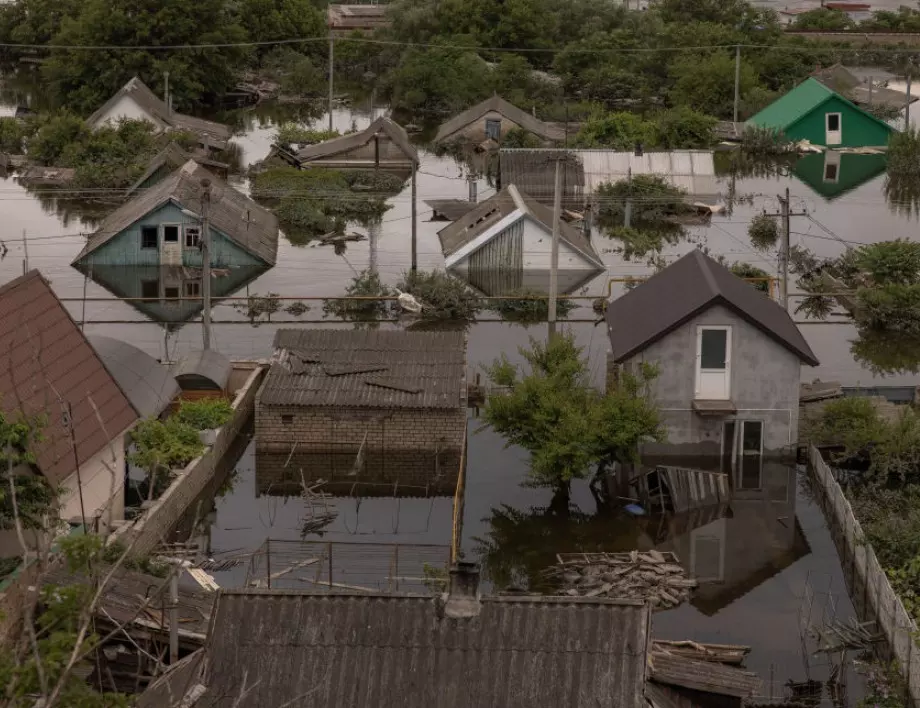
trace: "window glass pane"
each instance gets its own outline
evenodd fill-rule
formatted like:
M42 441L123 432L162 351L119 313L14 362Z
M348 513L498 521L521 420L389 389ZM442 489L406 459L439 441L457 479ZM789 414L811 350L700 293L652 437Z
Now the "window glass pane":
M762 454L761 452L763 425L762 421L745 421L743 425L741 442L742 446L741 466L739 484L740 489L757 489L761 487Z
M193 248L198 247L200 242L200 232L199 227L185 227L185 243L186 247Z
M486 121L486 136L491 139L498 140L500 136L501 124L500 120L488 119Z
M825 165L825 180L830 181L835 181L837 178L837 165L831 164Z
M840 124L840 118L839 114L827 114L827 126L828 130L833 131L839 130Z
M157 226L141 226L141 248L157 248L158 244L157 230Z
M723 427L722 450L721 471L726 474L732 473L732 456L735 433L735 421L726 421Z
M178 242L179 227L174 225L172 226L164 226L164 242Z
M157 298L159 295L159 282L156 280L141 280L141 297L146 298Z
M727 330L721 329L702 329L701 354L701 361L700 365L702 369L726 369Z
M179 287L165 287L164 294L165 298L170 299L179 299Z
M742 444L744 452L753 452L759 454L761 450L762 434L762 429L763 423L760 421L744 421Z

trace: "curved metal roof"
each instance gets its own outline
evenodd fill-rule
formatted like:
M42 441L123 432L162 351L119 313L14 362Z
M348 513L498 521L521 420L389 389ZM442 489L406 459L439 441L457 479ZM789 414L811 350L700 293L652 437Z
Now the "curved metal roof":
M213 350L199 350L189 352L179 359L171 368L171 373L183 390L226 390L232 368L230 360L222 354Z
M89 335L87 339L103 362L110 374L116 381L131 403L142 417L159 416L180 392L179 385L170 373L168 368L143 351L125 342L105 336Z

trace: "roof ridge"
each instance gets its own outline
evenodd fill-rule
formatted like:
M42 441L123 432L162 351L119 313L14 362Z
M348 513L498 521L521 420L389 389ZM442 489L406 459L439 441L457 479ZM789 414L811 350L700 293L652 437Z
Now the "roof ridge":
M37 268L33 268L26 273L15 278L1 285L0 286L0 296L4 295L8 292L28 282L37 277L43 280L50 285L49 281L47 281Z
M700 248L696 248L693 252L705 280L713 297L719 296L722 293L715 279L715 274L712 272L710 263L715 261L704 254Z

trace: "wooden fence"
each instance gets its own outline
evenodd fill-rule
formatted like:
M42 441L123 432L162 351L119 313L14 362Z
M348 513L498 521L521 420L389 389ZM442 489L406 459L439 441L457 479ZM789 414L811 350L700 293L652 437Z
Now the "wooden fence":
M453 503L452 536L450 551L450 564L457 563L461 548L462 540L462 529L464 509L465 483L466 470L467 436L464 436L463 445L461 455L459 473Z
M833 473L818 449L812 445L809 449L809 461L814 478L822 492L822 501L832 534L839 552L845 577L856 612L863 620L874 620L887 639L892 656L899 667L907 685L911 705L920 708L920 647L917 643L917 626L906 611L900 599L893 589L871 546L866 543L860 524Z

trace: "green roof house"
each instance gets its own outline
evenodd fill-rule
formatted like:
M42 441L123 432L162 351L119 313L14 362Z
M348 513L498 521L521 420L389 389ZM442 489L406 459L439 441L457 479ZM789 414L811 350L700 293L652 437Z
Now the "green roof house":
M889 136L895 129L883 121L855 105L814 78L809 78L748 120L746 125L769 128L783 133L787 139L794 141L808 140L812 144L833 147L879 147L887 145Z

